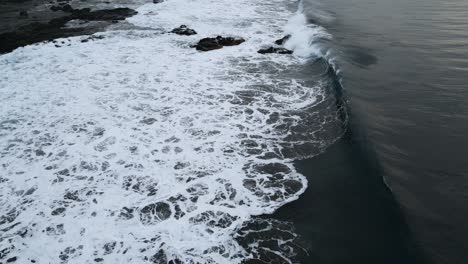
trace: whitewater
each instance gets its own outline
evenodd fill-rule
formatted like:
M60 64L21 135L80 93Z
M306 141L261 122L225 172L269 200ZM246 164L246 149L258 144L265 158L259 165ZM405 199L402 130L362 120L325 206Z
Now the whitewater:
M86 37L60 38L61 48L50 42L23 47L0 57L0 231L0 256L7 258L16 256L20 263L96 263L238 263L256 257L256 242L246 247L239 244L239 231L256 216L273 213L278 208L299 198L307 187L307 180L294 169L293 161L318 154L340 135L323 137L323 130L337 119L335 112L326 112L317 108L328 96L319 82L308 82L289 74L291 69L322 56L314 43L317 38L330 38L323 28L308 24L298 2L279 0L168 0L158 4L147 4L137 8L138 14L126 20L136 28L99 33L92 41L82 42ZM196 51L192 46L203 37L219 36L243 37L247 41L240 45L207 52ZM292 35L284 46L294 51L294 55L260 54L256 51L285 36ZM182 24L197 30L197 35L183 36L167 33ZM274 252L289 262L288 252Z

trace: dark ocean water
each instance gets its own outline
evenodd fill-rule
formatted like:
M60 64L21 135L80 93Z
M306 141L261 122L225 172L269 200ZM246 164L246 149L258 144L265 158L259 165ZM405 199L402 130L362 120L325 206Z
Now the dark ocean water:
M297 207L319 204L324 208L313 210L313 218L305 228L316 243L316 252L321 258L321 263L415 263L414 256L426 255L428 263L466 263L468 259L468 164L467 160L468 148L468 85L468 2L462 0L444 1L409 1L329 0L325 1L307 0L304 6L311 22L324 26L333 36L333 40L322 44L338 62L341 78L351 117L349 135L318 158L300 163L300 167L311 172L320 168L324 174L318 178L309 177L311 195L303 195L303 202ZM396 198L384 199L385 188L380 186L382 177Z

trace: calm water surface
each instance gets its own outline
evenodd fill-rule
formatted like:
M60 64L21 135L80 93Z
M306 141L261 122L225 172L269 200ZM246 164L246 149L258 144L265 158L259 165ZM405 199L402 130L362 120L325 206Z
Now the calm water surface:
M439 263L466 263L468 259L468 127L468 2L463 0L436 1L432 0L398 0L394 1L374 0L306 0L306 9L311 20L326 27L334 37L333 42L324 44L337 58L346 95L350 102L350 111L363 127L382 167L385 181L392 190L403 210L412 234L432 261Z

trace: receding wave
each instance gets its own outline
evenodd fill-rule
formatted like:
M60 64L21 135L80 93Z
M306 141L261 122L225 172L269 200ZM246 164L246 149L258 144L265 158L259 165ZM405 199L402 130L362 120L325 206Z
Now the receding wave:
M317 57L312 46L314 38L328 36L322 28L305 24L300 12L293 14L284 1L168 0L159 4L147 4L138 9L139 14L127 20L147 29L105 32L92 41L82 42L80 37L62 39L62 48L49 43L24 47L0 57L0 102L0 147L2 191L0 195L0 257L18 257L22 263L31 260L42 263L239 263L243 260L273 255L287 263L293 255L294 248L287 245L296 237L290 224L252 217L274 212L277 208L298 198L308 185L305 177L294 170L293 161L318 154L341 135L341 131L332 129L342 122L322 82L297 79L291 72L308 58ZM217 35L243 37L246 43L209 52L199 52L190 47L202 37ZM287 34L292 35L285 46L296 51L294 55L262 55L256 51ZM199 35L183 36L165 33L182 24L196 29ZM253 239L261 233L262 240L275 239L278 248L270 249ZM287 229L286 235L269 237L267 231ZM290 23L300 24L297 32Z

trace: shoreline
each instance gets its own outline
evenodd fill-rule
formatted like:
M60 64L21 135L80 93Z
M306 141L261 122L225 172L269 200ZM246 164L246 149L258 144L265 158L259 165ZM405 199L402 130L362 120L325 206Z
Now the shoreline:
M388 187L383 181L380 165L370 153L363 149L369 143L364 139L354 136L352 132L347 132L345 136L327 149L324 153L309 159L298 161L294 164L299 172L306 176L309 182L309 186L299 199L278 209L271 217L294 223L296 230L309 244L309 256L302 256L303 263L370 264L378 263L385 264L422 264L429 263L409 229L402 210Z
M301 263L334 264L392 264L396 263L407 264L426 264L430 263L410 230L403 211L391 190L384 180L383 169L363 126L358 117L353 114L352 109L348 104L341 84L333 66L322 60L328 69L327 74L331 84L340 118L346 126L344 135L320 154L308 159L295 161L294 165L299 173L304 174L308 181L308 187L299 199L280 208L270 216L276 219L292 222L308 247L309 252L300 256Z

